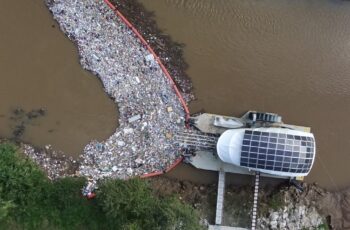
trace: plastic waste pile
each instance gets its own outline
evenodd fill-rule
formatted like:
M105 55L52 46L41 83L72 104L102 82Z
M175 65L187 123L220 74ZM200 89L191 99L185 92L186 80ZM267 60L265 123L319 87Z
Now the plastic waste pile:
M21 148L24 154L35 162L43 168L47 175L49 179L53 180L62 177L68 176L72 176L71 173L75 171L78 166L78 162L71 157L65 156L62 152L58 151L52 149L50 145L46 145L44 149L36 149L30 145L26 144L21 144Z
M172 134L183 130L185 116L184 111L169 81L152 55L134 35L132 31L114 14L102 0L49 0L47 4L55 19L59 24L62 31L77 45L80 56L80 62L83 68L90 71L100 78L106 91L119 107L119 121L120 127L106 140L101 142L93 141L86 146L80 160L79 174L96 180L107 177L126 179L130 177L163 170L170 166L181 154Z

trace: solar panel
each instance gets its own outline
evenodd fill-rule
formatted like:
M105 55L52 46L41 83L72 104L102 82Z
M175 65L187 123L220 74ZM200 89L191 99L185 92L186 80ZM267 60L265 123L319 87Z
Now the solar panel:
M313 137L309 137L273 132L265 132L249 130L245 130L241 151L241 161L240 165L246 167L284 172L297 173L306 173L310 170L313 158L314 158L314 150L315 146Z

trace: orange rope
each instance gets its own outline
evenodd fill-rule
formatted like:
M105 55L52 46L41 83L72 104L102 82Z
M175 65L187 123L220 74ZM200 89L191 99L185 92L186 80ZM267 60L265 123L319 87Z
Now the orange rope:
M188 107L184 99L170 74L154 51L143 37L139 32L126 18L119 10L117 10L116 6L112 4L109 0L104 0L104 1L115 13L134 33L139 39L143 45L145 45L150 53L152 54L157 62L160 66L166 76L170 81L175 92L178 98L184 109L186 116L185 118L187 122L191 114L190 113ZM183 159L182 155L171 165L164 172L168 172L174 168L180 163L181 163ZM142 175L139 177L144 178L151 177L160 175L164 173L163 171L155 171L157 172L153 172Z

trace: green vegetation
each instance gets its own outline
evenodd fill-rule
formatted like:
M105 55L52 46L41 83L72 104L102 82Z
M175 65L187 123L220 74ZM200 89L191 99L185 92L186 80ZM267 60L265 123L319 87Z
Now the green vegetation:
M268 201L268 205L273 211L277 211L281 208L284 207L285 204L284 203L283 194L280 192L276 193L272 194L272 195Z
M318 226L317 229L318 230L329 230L330 228L328 225L326 220L323 221L324 223Z
M80 195L80 190L85 183L85 178L65 178L52 182L48 180L43 172L31 161L20 156L15 146L8 144L0 144L0 229L98 229L123 229L128 230L151 229L200 229L198 216L192 208L173 197L160 198L155 196L146 182L136 179L126 181L118 180L105 180L100 186L96 199L88 200Z
M192 208L187 205L182 204L178 199L171 197L161 199L157 199L153 196L150 188L146 182L137 179L126 181L117 180L106 180L101 186L97 196L97 200L106 214L108 220L111 226L120 226L124 229L192 229L200 229L198 225L199 218L198 217Z
M312 229L310 228L304 228L301 230L314 230L314 229L317 230L329 230L329 228L328 224L324 223L325 224L322 224L318 226L316 227L318 228L312 228Z
M285 206L284 198L282 193L277 190L277 192L275 191L263 197L261 197L261 200L259 208L259 215L262 216L267 217L267 214L268 216L270 210L277 211Z

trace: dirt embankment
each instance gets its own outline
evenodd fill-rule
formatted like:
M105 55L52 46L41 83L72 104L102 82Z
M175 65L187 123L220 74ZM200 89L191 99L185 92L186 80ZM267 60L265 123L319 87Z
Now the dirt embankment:
M316 187L314 188L322 192L319 196L310 197L305 197L305 198L315 202L316 205L323 215L327 217L331 225L335 229L350 229L350 190L349 188L339 192L328 192L325 190Z
M156 194L161 196L168 195L174 195L179 196L180 199L189 204L199 211L201 217L211 224L214 224L216 207L217 191L217 184L198 184L187 181L182 181L165 176L161 176L148 179L151 184L151 186ZM226 186L225 195L223 223L225 225L232 226L249 227L251 219L250 219L253 197L253 183L251 186L243 185L245 186L228 185ZM260 197L259 199L264 207L271 204L265 204L269 199L274 190L269 186L265 186L260 193ZM265 213L267 208L263 208Z
M303 184L304 192L300 192L294 187L290 187L285 184L274 187L267 185L261 188L259 192L259 207L258 211L259 221L261 229L292 229L296 226L302 227L309 226L313 224L319 226L319 229L328 229L350 229L350 189L340 192L329 192L313 184ZM215 216L217 184L206 185L172 179L165 176L161 176L148 179L155 193L161 196L168 195L175 195L198 210L202 218L212 225L214 222ZM246 227L250 226L253 196L253 185L249 186L232 186L228 185L226 188L223 221L224 225ZM281 222L285 222L285 228L280 226ZM274 222L278 223L274 227ZM284 214L284 220L281 219ZM280 214L280 219L277 218Z

